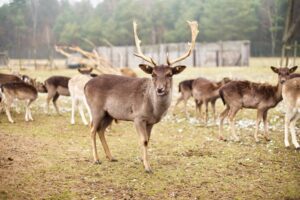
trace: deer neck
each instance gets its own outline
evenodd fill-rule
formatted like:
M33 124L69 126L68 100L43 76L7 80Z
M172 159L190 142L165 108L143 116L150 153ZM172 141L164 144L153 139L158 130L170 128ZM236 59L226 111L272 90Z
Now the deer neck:
M160 117L164 116L166 113L171 104L172 98L172 83L169 92L165 95L161 96L157 95L157 94L154 86L152 82L151 85L148 91L149 95L148 96L148 102L152 105L153 113L155 116Z
M280 80L277 84L275 93L275 97L277 101L281 101L282 99L282 89L283 85L284 84L280 83Z

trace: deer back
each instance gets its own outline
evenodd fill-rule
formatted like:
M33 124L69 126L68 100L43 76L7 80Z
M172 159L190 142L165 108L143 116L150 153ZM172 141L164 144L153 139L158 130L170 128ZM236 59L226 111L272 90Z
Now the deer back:
M11 82L13 83L8 83L1 85L1 90L5 97L10 98L16 98L20 100L31 99L36 99L37 97L37 91L35 87L26 83L22 82Z
M22 81L21 78L17 77L19 76L13 75L0 73L0 84L3 84L13 82L18 82Z

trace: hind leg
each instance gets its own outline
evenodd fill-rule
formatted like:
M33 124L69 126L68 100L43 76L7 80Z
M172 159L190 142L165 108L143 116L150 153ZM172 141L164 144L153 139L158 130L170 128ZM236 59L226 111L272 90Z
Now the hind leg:
M228 115L230 109L229 106L226 106L225 110L221 113L219 119L220 117L219 128L219 139L222 140L224 139L222 135L223 129L223 124L224 120Z
M263 115L264 129L264 138L267 140L265 141L270 141L269 133L268 129L268 125L267 116L268 110L267 110L265 111L264 111Z
M57 114L61 115L60 114L57 104L57 99L59 98L59 94L57 92L54 96L52 101L54 106L57 113Z
M292 111L294 110L291 108L287 108L285 115L285 132L284 139L285 147L289 147L290 146L289 141L289 128L292 117L293 119L296 115L296 113Z
M27 122L29 120L33 121L33 119L30 107L31 104L34 100L31 99L27 101L29 102L26 104ZM26 113L25 115L25 122L26 120Z
M84 124L84 125L88 125L88 123L85 117L85 114L84 114L82 102L80 102L78 107L81 118Z
M105 131L108 126L112 123L113 119L109 115L105 115L100 124L100 128L98 134L104 150L107 158L112 162L118 161L114 158L113 158L111 154L108 146L106 140L105 135Z
M93 155L94 163L97 164L101 164L97 151L96 139L96 135L101 121L104 116L104 112L102 111L97 112L93 113L94 115L92 123L91 134L91 139Z
M230 124L232 134L235 140L236 141L240 141L239 137L236 135L235 124L235 119L234 121L235 116L239 110L241 108L234 107L232 108L231 108L229 113L228 116Z
M216 124L216 114L215 110L216 112L215 106L216 100L212 100L214 101L211 101L211 105L213 114L214 123Z

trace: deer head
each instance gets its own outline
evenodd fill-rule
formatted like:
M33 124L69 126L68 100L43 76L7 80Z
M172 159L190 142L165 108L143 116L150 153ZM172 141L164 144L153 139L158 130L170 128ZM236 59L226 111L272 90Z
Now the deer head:
M134 55L141 58L145 61L149 63L150 63L150 65L146 64L140 64L139 66L145 73L153 75L152 76L152 82L155 89L157 95L159 96L163 96L169 93L170 90L172 86L172 76L180 73L187 67L183 65L174 66L174 68L172 65L182 60L183 60L189 56L193 50L195 46L195 42L199 31L198 30L198 23L194 21L192 22L187 21L190 27L191 31L191 43L189 43L189 48L186 53L179 57L171 61L167 55L166 64L158 65L156 63L151 57L148 57L143 54L140 46L141 42L137 35L137 26L136 22L133 22L133 27L136 47L138 52L134 54Z
M278 80L280 84L282 84L287 80L289 79L289 75L296 71L297 67L298 66L295 66L291 68L286 67L280 68L278 68L271 66L271 68L273 72L278 74Z

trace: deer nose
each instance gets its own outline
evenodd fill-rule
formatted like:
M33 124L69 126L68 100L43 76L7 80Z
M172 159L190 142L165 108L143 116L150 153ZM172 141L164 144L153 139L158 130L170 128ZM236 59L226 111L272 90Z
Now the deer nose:
M280 80L281 84L285 83L286 80L281 80L281 82Z
M164 88L157 88L157 92L159 93L163 93L164 92Z

